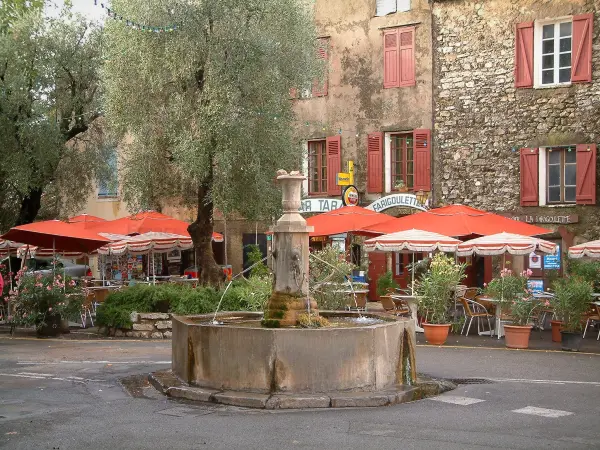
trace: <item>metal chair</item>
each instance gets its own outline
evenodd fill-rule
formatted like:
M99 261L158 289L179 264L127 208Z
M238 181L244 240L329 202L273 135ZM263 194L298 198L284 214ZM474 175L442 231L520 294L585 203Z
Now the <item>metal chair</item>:
M489 314L485 307L479 303L473 300L463 297L462 296L459 300L463 307L465 312L465 317L469 319L468 322L468 326L466 331L465 336L468 336L473 320L477 317L478 329L478 333L482 332L480 318L486 318L488 322L488 328L491 332L492 330L490 321L490 317L494 317L493 315ZM460 334L462 334L464 330L467 325L467 321L466 319Z
M600 323L600 306L594 303L592 303L592 310L590 314L587 319L585 328L583 333L583 337L584 339L590 323L593 325ZM600 330L598 334L597 340L600 340Z

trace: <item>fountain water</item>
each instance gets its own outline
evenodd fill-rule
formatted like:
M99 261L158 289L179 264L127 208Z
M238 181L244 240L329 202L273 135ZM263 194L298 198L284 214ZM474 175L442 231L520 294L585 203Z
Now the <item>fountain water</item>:
M406 385L415 380L414 346L415 338L414 321L383 314L339 311L318 311L316 302L309 296L309 262L308 239L310 229L299 212L303 175L295 172L278 171L278 179L283 189L283 215L274 227L274 289L263 317L261 313L227 312L195 316L173 316L172 371L181 380L191 386L198 386L207 399L247 405L230 399L239 393L261 400L257 407L265 407L271 399L293 396L317 398L325 402L323 406L357 406L333 399L356 395L373 400L377 405L397 402ZM297 327L298 315L306 312L333 320L330 327L303 328Z

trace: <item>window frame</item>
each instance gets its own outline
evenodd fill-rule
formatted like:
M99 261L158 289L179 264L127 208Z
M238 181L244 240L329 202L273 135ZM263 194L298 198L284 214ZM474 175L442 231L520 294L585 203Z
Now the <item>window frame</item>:
M374 0L375 6L374 11L375 9L375 17L384 17L388 15L397 13L402 12L409 12L412 8L412 0L388 0L394 3L395 9L388 12L384 14L378 14L377 7L377 0Z
M545 164L545 174L546 174L544 186L543 185L546 195L546 205L567 205L576 204L576 197L571 201L567 201L565 192L567 187L570 187L574 188L576 193L577 182L573 185L566 185L565 182L567 165L571 165L575 167L575 174L577 174L576 155L576 147L572 146L561 146L557 147L548 147L544 149L546 153ZM550 201L550 165L551 167L549 153L560 152L560 185L554 185L551 187L560 187L560 201ZM566 156L569 148L575 156L575 162L567 163L566 160Z
M564 87L570 86L572 82L573 44L573 16L563 16L557 18L538 20L534 21L534 54L533 58L534 74L533 87L537 89ZM554 25L555 29L554 41L554 54L555 59L554 68L554 78L555 82L550 84L542 84L542 72L543 28L548 25ZM568 82L558 82L559 78L560 50L560 24L571 22L571 66L569 66L570 73Z
M408 192L414 192L414 159L415 155L414 142L414 134L411 132L393 132L389 134L389 140L390 144L389 149L389 157L390 179L391 187L389 192L396 192L400 191L396 187L396 182L398 175L395 171L397 163L395 159L396 149L397 148L394 144L395 139L399 137L403 138L402 153L402 169L401 178L408 190ZM412 175L412 186L409 186L408 181L408 165L409 161L408 156L408 150L407 139L411 139L412 145Z
M327 170L327 142L326 137L322 139L312 139L307 141L307 174L308 172L307 181L308 181L307 192L308 196L328 195L328 178L329 174ZM322 190L316 192L312 190L313 182L313 168L311 165L311 147L318 143L321 143L321 154L319 159L318 157L318 169L319 179L318 184ZM322 177L323 161L323 157L325 162L325 167L326 173L324 178Z

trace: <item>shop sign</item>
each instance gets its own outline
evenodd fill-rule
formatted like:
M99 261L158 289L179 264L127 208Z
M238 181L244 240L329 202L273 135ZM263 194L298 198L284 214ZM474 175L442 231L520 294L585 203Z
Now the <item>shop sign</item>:
M358 191L355 186L348 186L344 191L342 195L342 201L345 206L357 206L359 202L359 195Z
M578 223L579 220L578 215L565 215L543 214L538 215L509 215L508 217L514 220L520 221L528 223L551 224L563 225L572 224Z
M531 253L529 256L529 268L532 269L541 269L542 265L542 260L541 256L536 254L537 253Z
M545 255L544 258L544 269L560 269L561 267L561 261L560 246L557 245L556 254L552 255Z
M415 194L398 193L385 196L375 201L365 208L378 212L395 207L406 207L416 209L423 211L427 210L426 206L419 201Z
M318 198L311 198L302 200L300 210L298 210L302 213L318 213L327 212L343 207L343 201L340 199Z

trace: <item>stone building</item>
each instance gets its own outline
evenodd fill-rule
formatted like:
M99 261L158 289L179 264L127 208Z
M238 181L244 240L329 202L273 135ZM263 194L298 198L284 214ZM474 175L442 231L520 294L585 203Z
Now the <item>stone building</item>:
M596 144L600 138L600 2L596 0L434 0L432 4L434 129L433 148L434 204L460 203L540 224L555 231L548 237L560 244L563 251L572 244L600 237L599 211L596 205Z
M348 161L354 162L354 183L359 193L359 204L365 207L381 197L391 194L419 195L420 202L426 200L431 189L432 68L431 41L431 11L429 0L317 0L314 4L316 22L320 41L319 56L327 60L328 70L324 80L315 80L313 86L295 89L292 94L297 120L297 130L304 148L305 160L303 171L309 178L303 187L312 212L321 212L325 209L341 206L342 189L336 182L336 173L347 172ZM385 256L374 255L371 260L373 276L385 269ZM386 213L397 215L416 211L410 208L387 209ZM310 199L329 199L325 201L310 203ZM401 272L403 264L396 264Z

